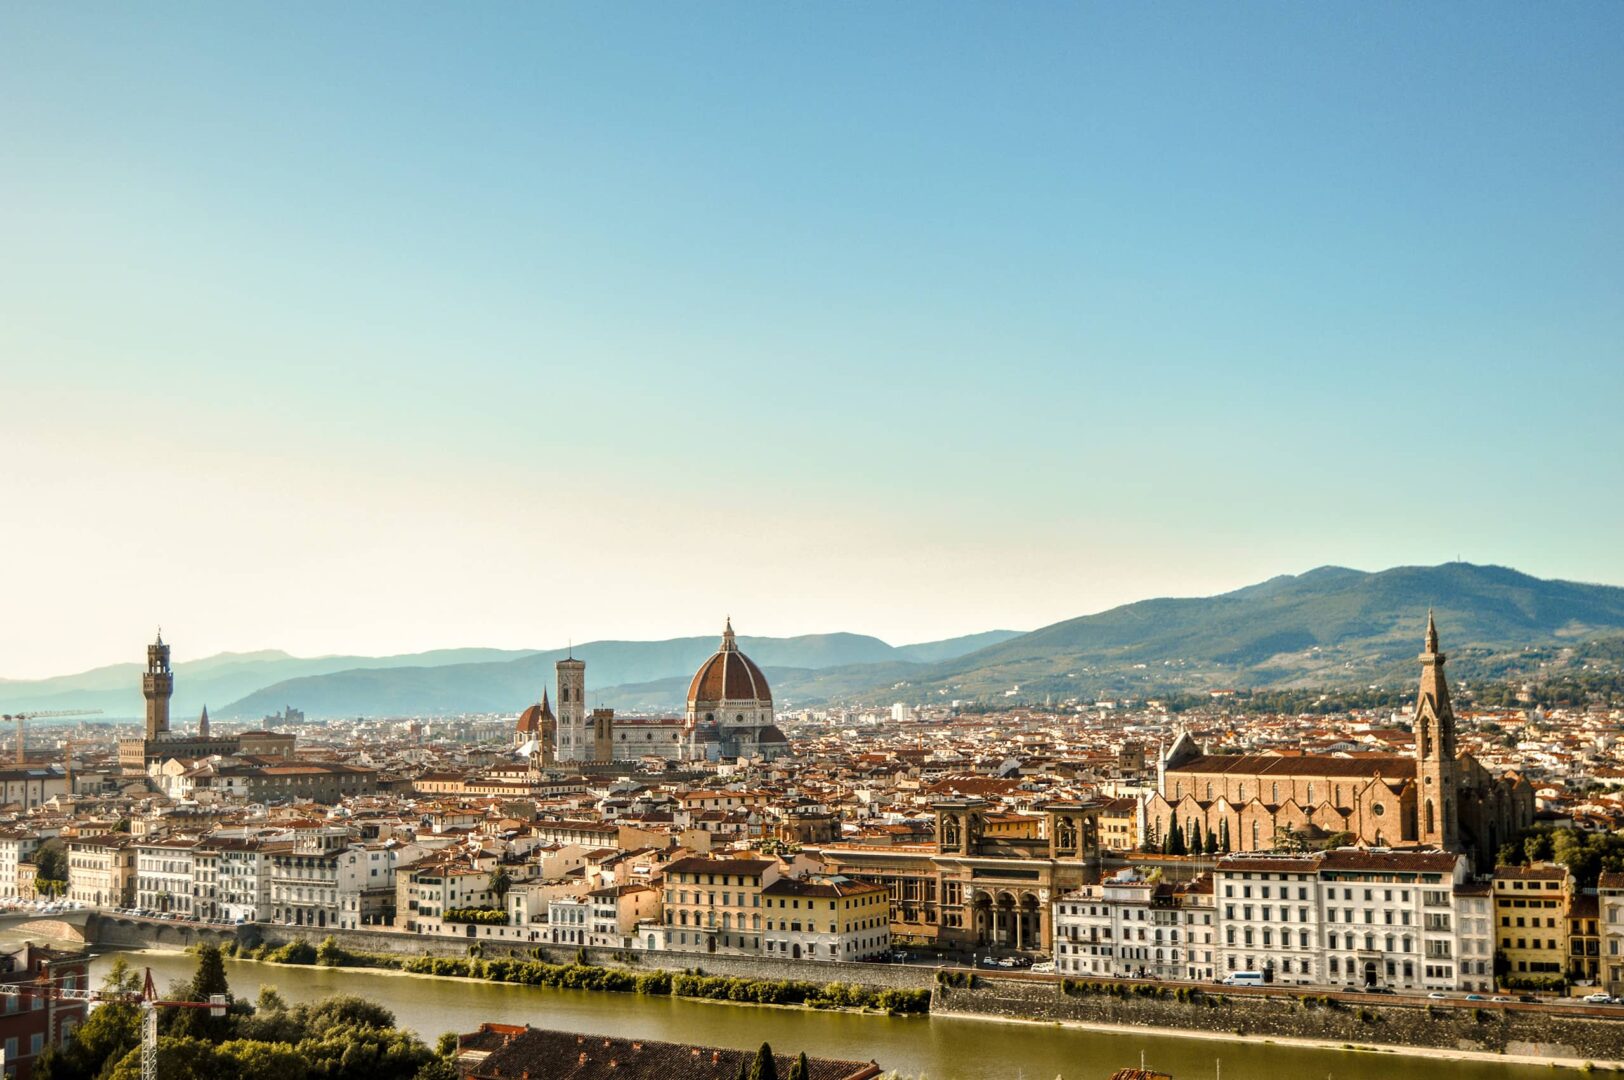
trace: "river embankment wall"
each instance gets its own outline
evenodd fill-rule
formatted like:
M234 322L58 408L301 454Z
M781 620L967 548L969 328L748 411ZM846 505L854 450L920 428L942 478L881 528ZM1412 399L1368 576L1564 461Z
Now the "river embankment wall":
M969 986L937 986L932 996L931 1015L959 1016L1202 1033L1228 1037L1297 1039L1329 1044L1499 1054L1521 1058L1574 1060L1617 1066L1624 1062L1624 1020L1556 1015L1540 1011L1433 1005L1373 1000L1354 1004L1324 996L1207 994L1162 988L1162 994L1087 992L1058 980L1029 980L976 976Z

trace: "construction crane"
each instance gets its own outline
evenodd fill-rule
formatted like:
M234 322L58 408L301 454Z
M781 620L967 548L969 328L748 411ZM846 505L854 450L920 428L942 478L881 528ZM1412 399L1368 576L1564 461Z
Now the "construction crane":
M88 1003L134 1002L139 1005L142 1016L141 1054L142 1080L157 1080L158 1010L166 1008L208 1009L211 1017L224 1017L228 1011L227 995L214 993L207 1002L159 1000L150 967L146 971L143 990L137 994L59 987L44 978L32 983L0 983L0 997L10 997L25 1000L51 1000Z
M29 711L3 715L2 719L7 722L16 721L16 752L15 763L20 766L27 765L25 743L25 721L34 719L92 715L98 715L103 711L99 709L80 709L74 710Z

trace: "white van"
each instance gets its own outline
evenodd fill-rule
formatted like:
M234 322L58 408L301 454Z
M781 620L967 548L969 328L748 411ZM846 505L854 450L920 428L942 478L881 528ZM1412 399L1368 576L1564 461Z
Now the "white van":
M1222 985L1243 986L1261 986L1265 984L1265 976L1263 972L1255 971L1238 971L1226 975L1221 981Z

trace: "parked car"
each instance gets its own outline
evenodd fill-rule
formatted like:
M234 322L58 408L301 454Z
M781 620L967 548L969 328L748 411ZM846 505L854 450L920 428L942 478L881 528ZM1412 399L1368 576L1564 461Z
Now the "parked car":
M1449 996L1448 994L1441 992L1432 992L1427 995L1428 999L1437 1000L1447 1000Z
M1597 992L1585 996L1581 999L1586 1003L1593 1004L1613 1004L1614 1000L1611 996L1604 992Z
M1054 961L1046 961L1044 962L1036 963L1031 966L1032 973L1053 973L1057 970Z

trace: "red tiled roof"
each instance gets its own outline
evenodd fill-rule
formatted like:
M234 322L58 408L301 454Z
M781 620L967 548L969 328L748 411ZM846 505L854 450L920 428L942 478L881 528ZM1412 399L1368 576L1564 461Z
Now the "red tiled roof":
M547 1030L529 1029L518 1035L499 1034L505 1043L470 1068L467 1074L472 1080L527 1077L531 1080L736 1080L743 1064L754 1059L756 1052ZM808 1057L809 1080L871 1080L883 1072L876 1063ZM791 1055L774 1055L778 1076L787 1076L796 1059ZM478 1047L465 1040L464 1049L481 1049L494 1039L482 1032Z

